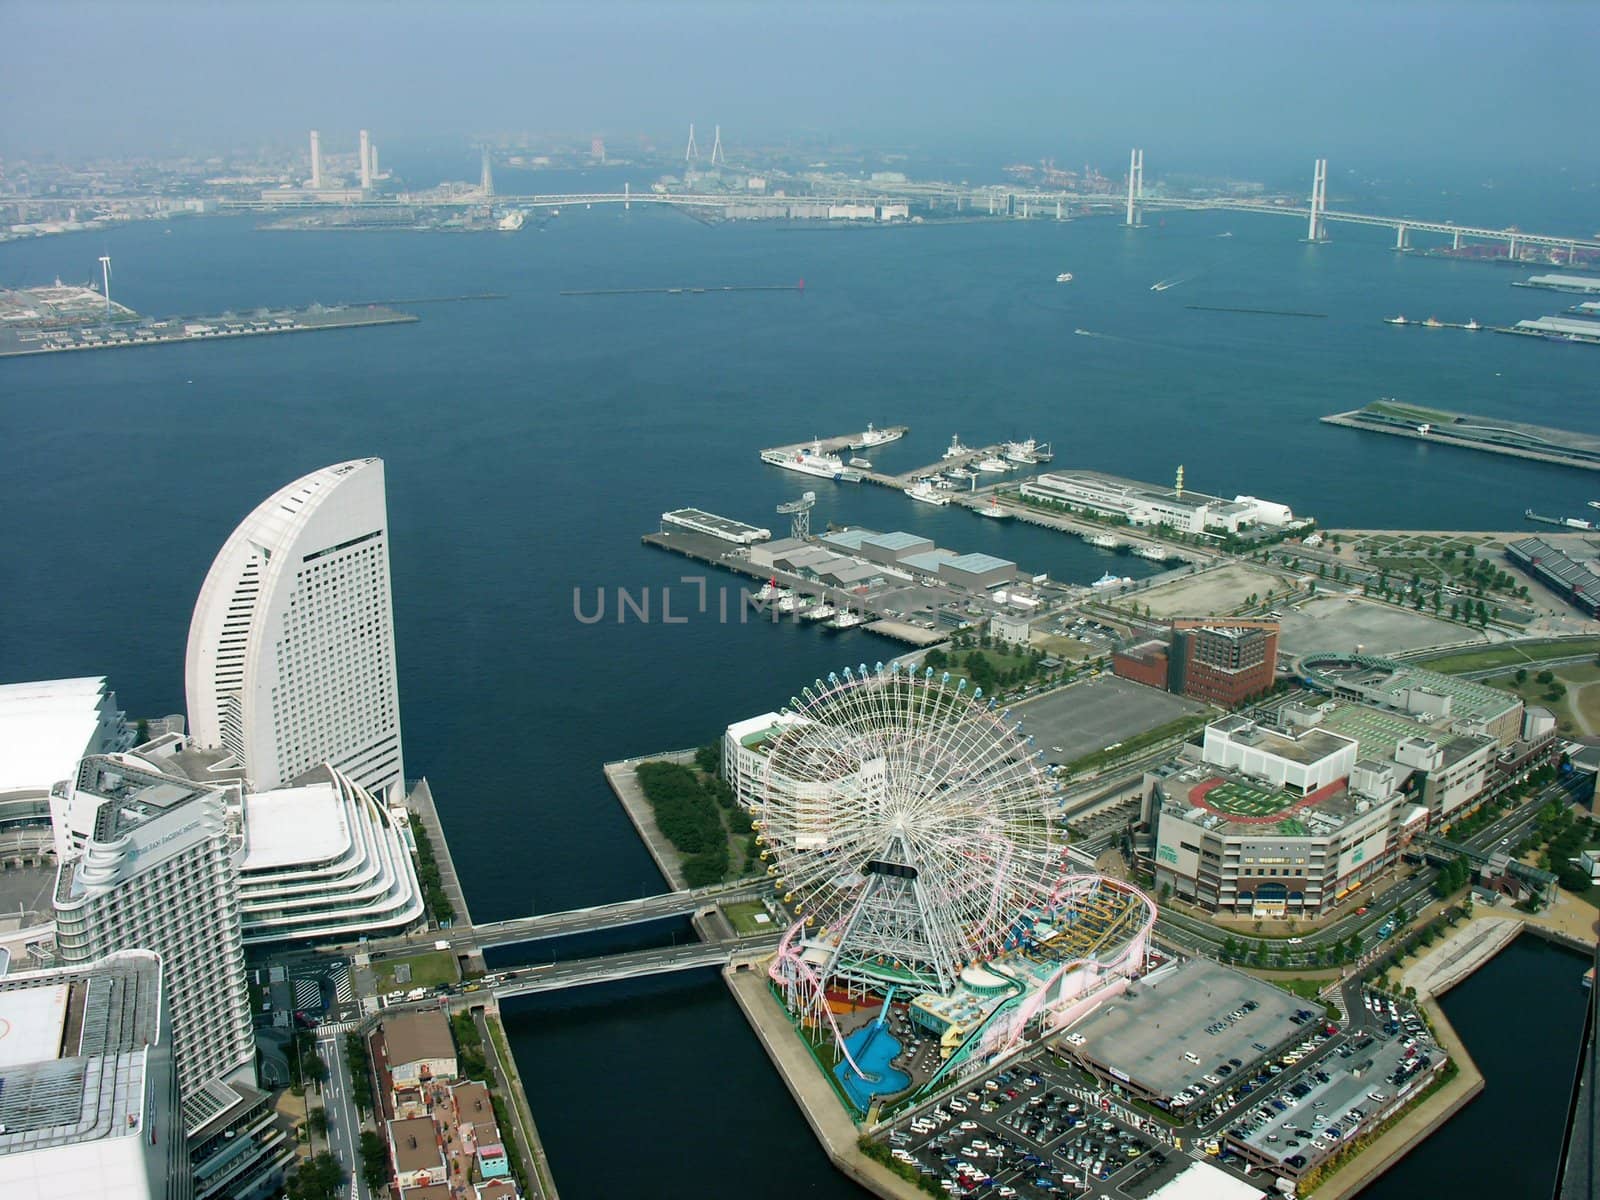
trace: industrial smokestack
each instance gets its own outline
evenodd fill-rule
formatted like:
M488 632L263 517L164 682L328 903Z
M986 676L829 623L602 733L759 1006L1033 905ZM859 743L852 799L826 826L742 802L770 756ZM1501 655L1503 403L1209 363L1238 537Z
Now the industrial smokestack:
M360 147L359 151L361 188L366 189L371 187L371 167L369 133L367 129L361 129L359 136Z
M482 149L481 182L481 192L486 199L493 196L493 186L490 155L489 148L485 145Z
M310 130L310 148L311 170L310 186L313 190L320 189L322 185L320 147L320 138L317 130Z
M369 148L370 166L370 174L373 179L379 178L379 165L378 148L376 143L371 143Z

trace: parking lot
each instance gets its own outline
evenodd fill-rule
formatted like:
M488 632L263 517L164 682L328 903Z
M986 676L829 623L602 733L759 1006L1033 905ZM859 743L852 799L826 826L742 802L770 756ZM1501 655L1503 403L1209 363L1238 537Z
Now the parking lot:
M1188 715L1206 712L1205 704L1150 688L1105 673L1097 677L1019 704L1012 711L1024 720L1026 729L1051 762L1066 763Z
M1357 597L1327 597L1315 599L1282 613L1279 652L1294 657L1317 651L1354 652L1359 645L1366 654L1383 655L1406 649L1484 639L1468 628L1429 616Z

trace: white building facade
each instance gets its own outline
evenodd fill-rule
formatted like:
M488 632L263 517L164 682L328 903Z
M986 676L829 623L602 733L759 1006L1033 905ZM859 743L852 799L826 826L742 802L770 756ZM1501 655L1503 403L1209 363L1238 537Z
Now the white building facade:
M403 930L423 917L424 901L405 836L393 814L360 785L331 768L324 768L327 780L293 788L244 795L240 800L243 843L239 867L240 918L244 945L251 946L277 942Z
M125 948L144 947L161 955L178 1072L186 1094L219 1077L254 1081L255 1044L244 967L234 840L230 835L223 792L160 772L132 755L85 757L72 786L74 813L92 816L91 835L59 864L54 899L59 957L67 964L85 963Z
M386 802L401 800L404 772L397 687L383 462L371 457L317 470L279 490L254 510L224 543L202 586L191 623L186 664L186 686L191 734L200 746L228 749L258 792L278 789L310 769L327 763Z

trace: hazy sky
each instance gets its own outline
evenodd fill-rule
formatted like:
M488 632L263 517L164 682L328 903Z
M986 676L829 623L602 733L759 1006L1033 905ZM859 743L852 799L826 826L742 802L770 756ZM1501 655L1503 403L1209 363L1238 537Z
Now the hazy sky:
M719 121L730 140L817 131L846 141L968 145L982 141L1021 155L1057 154L1068 163L1096 149L1143 144L1150 162L1243 164L1312 153L1538 164L1592 158L1593 52L1600 43L1600 4L1584 0L1511 3L869 3L532 3L142 2L0 0L0 152L154 150L297 142L309 126L335 132L368 126L383 144L483 131L646 132L676 139L691 120L706 128Z

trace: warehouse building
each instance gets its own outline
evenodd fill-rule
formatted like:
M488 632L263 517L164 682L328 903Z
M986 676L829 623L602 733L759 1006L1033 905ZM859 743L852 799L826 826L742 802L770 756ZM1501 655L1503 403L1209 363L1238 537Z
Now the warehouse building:
M1508 544L1505 552L1510 561L1589 616L1600 615L1600 562L1591 554L1574 553L1572 549L1558 547L1541 538L1531 537Z
M1297 523L1289 506L1244 495L1231 501L1181 487L1181 468L1177 487L1167 488L1093 471L1081 470L1045 473L1021 483L1022 497L1050 502L1100 516L1124 519L1130 525L1147 526L1165 525L1180 532L1195 534L1209 532L1235 533L1252 525L1283 529Z

